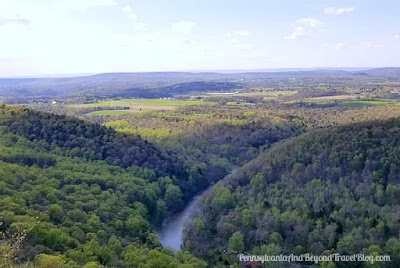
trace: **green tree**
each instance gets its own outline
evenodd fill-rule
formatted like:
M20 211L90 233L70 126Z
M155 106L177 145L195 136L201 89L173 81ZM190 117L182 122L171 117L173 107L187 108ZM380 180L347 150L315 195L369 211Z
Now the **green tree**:
M64 266L65 262L64 257L62 256L55 256L44 254L39 254L35 263L35 267L42 268L61 268Z
M164 199L167 206L170 210L175 211L181 208L183 204L183 195L181 189L177 186L172 184L168 184L166 187Z
M214 191L216 191L214 196L212 200L211 201L211 209L212 207L215 212L222 212L234 207L235 203L233 196L231 192L228 188L224 187L219 187Z
M240 252L244 250L245 247L244 242L244 236L241 232L237 231L238 232L233 233L231 237L229 239L229 247L231 250Z
M136 216L131 216L127 219L126 224L126 230L132 234L133 235L139 235L140 232L144 232L150 228L149 223L140 215L134 215Z

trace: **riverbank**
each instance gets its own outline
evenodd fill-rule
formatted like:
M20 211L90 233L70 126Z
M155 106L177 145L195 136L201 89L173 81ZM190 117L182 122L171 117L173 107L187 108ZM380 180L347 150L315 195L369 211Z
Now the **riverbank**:
M164 221L161 227L157 232L162 246L166 247L170 247L175 250L181 250L183 245L183 232L185 225L195 211L197 201L200 197L211 189L213 188L210 186L197 195L192 198L183 209L183 210L164 220ZM228 175L233 174L238 170L238 167L233 167L231 171Z

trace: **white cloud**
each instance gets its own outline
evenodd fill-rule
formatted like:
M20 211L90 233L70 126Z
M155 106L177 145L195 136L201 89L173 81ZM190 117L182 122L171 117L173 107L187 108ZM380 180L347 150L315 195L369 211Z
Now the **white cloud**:
M80 0L78 1L82 2L86 2L88 6L117 6L117 3L113 0L82 0L84 1Z
M230 46L241 51L247 51L244 53L248 54L254 46L250 43L247 42L247 37L251 35L251 32L247 30L243 29L239 30L238 30L231 32L229 32L225 34L227 40L230 44L228 45Z
M396 34L394 37L395 39L399 39L400 38L400 34Z
M331 45L333 44L325 44L324 47L330 49L340 50L346 47L344 43L340 42L338 43Z
M328 15L337 15L348 14L354 12L355 8L354 7L346 8L339 8L329 7L324 9L324 13Z
M128 5L127 5L123 7L122 10L123 12L127 13L131 13L132 12L132 8Z
M143 22L136 22L134 25L134 30L137 31L141 31L145 30L146 26Z
M299 24L308 26L312 28L314 28L322 26L322 22L316 19L312 18L303 18L296 21Z
M139 20L137 16L133 11L131 7L132 6L126 5L121 10L128 15L128 19L134 24L134 30L137 31L141 31L145 29L145 24Z
M235 31L226 33L226 37L228 38L230 42L234 44L239 43L240 39L242 39L251 35L251 33L247 30L239 30Z
M138 19L136 14L132 12L132 14L131 12L128 16L129 20L130 20L135 23L137 20Z
M104 7L113 7L119 5L113 0L66 0L68 1L64 1L60 4L74 10L80 10L84 11L90 8L99 7L103 6Z
M284 37L284 39L296 39L300 37L304 37L308 35L307 34L304 27L300 26L296 27L292 33Z
M171 25L171 28L174 33L183 34L190 34L194 29L197 25L195 22L189 21L180 21Z
M247 30L240 30L233 32L234 35L241 36L249 36L250 34L251 33Z
M370 48L374 46L374 43L370 41L364 41L366 42L362 42L360 46L364 48Z
M375 48L384 47L380 44L378 44L374 42L370 41L364 41L366 42L362 42L360 45L361 48L367 48L367 49L371 48Z
M314 32L319 28L323 26L322 22L316 19L312 18L301 18L295 22L293 32L283 38L286 39L295 39L303 37L311 37Z
M16 18L0 18L0 27L1 25L12 24L16 24L29 25L30 23L30 21L26 19Z

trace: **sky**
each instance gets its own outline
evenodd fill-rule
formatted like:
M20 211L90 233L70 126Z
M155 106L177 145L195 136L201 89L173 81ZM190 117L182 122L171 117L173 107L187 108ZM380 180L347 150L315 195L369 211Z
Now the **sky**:
M278 68L353 67L383 67L400 66L400 0L395 0L0 0L0 77L39 75L115 72L174 71L193 70L246 70Z

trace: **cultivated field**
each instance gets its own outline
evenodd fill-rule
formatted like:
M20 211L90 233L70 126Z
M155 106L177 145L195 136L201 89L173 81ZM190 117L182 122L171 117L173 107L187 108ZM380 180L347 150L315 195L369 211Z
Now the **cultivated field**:
M212 105L216 103L212 102L206 102L198 100L179 100L157 99L119 99L117 100L110 100L87 104L82 104L70 105L67 107L76 109L91 108L100 107L104 108L127 107L130 109L124 110L109 110L95 111L91 114L104 115L116 115L127 114L133 112L141 111L162 110L171 110L178 106L197 105Z

